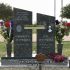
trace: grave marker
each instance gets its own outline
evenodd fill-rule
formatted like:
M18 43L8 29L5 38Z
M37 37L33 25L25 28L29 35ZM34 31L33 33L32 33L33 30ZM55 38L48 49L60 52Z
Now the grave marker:
M49 53L55 53L55 18L51 16L41 14L37 13L37 24L40 25L44 25L45 27L45 29L38 29L37 32L37 53L42 53L46 55L47 57Z
M34 29L37 30L37 54L38 52L37 61L36 58L32 58L32 32L33 26L32 28L28 28L28 25L32 25L32 12L28 11L15 8L14 9L14 57L2 57L1 60L1 64L4 65L9 65L7 66L13 65L13 66L17 65L18 66L19 64L19 67L23 65L32 66L33 68L33 66L38 66L36 65L40 64L39 67L40 70L42 69L41 66L41 64L50 66L54 65L55 66L59 66L60 68L60 65L66 66L68 62L67 63L67 59L64 61L60 63L56 63L52 60L48 58L49 59L45 59L44 54L45 55L48 56L49 53L55 53L55 18L51 16L40 14L38 12L37 17L37 22L38 26L37 24L38 27ZM42 26L43 28L40 27ZM43 61L42 63L40 62ZM26 26L27 24L27 28ZM42 58L43 56L44 58ZM38 67L35 67L36 68Z
M14 20L15 18L14 22L15 20L14 25L14 57L18 57L18 58L22 57L23 58L28 57L32 57L32 30L30 29L26 29L28 30L24 29L24 25L31 25L32 23L32 12L28 11L15 8L14 9Z

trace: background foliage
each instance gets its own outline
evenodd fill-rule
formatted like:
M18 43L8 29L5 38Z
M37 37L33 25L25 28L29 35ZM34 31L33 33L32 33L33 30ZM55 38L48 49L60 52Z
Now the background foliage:
M13 11L11 6L8 5L3 3L0 3L0 19L7 20L12 18Z
M65 6L64 6L61 11L61 17L70 19L70 4L69 4Z

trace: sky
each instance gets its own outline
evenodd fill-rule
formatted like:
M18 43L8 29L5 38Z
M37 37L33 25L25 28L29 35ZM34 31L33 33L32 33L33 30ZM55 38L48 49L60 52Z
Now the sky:
M36 22L36 13L40 13L48 15L54 16L54 0L0 0L0 3L5 3L13 7L20 8L21 9L28 10L33 12L33 22ZM61 0L56 0L56 11L55 16L56 14L56 19L61 20L60 14L61 8ZM65 6L70 3L70 0L63 0L63 6ZM68 21L70 21L69 19ZM65 20L66 20L66 19L65 18Z

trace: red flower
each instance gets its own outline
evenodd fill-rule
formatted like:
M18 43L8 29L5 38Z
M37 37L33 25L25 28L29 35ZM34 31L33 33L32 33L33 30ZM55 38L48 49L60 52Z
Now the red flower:
M10 21L6 21L5 24L5 25L8 29L10 26Z
M64 26L68 26L69 28L70 24L70 23L64 23Z
M64 56L60 55L56 55L54 58L54 61L57 62L63 62L64 60Z
M49 54L49 58L50 58L54 60L54 57L57 55L59 55L59 53L51 53Z

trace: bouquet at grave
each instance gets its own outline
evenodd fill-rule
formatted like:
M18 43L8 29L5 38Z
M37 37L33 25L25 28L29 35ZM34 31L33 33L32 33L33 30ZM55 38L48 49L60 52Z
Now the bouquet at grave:
M58 43L62 43L62 41L65 34L66 36L67 28L67 27L63 25L63 22L60 22L56 20L55 31L55 36Z
M11 43L11 42L13 39L13 31L12 26L13 28L13 22L11 21L7 21L2 24L4 25L1 25L1 32L0 32L2 36L3 36L7 43Z
M51 59L55 62L62 62L66 59L65 58L64 56L59 54L60 53L50 53L49 55Z
M49 56L50 59L54 60L54 57L57 55L59 55L59 53L50 53Z
M65 58L63 55L57 55L54 57L54 61L57 62L63 62Z

